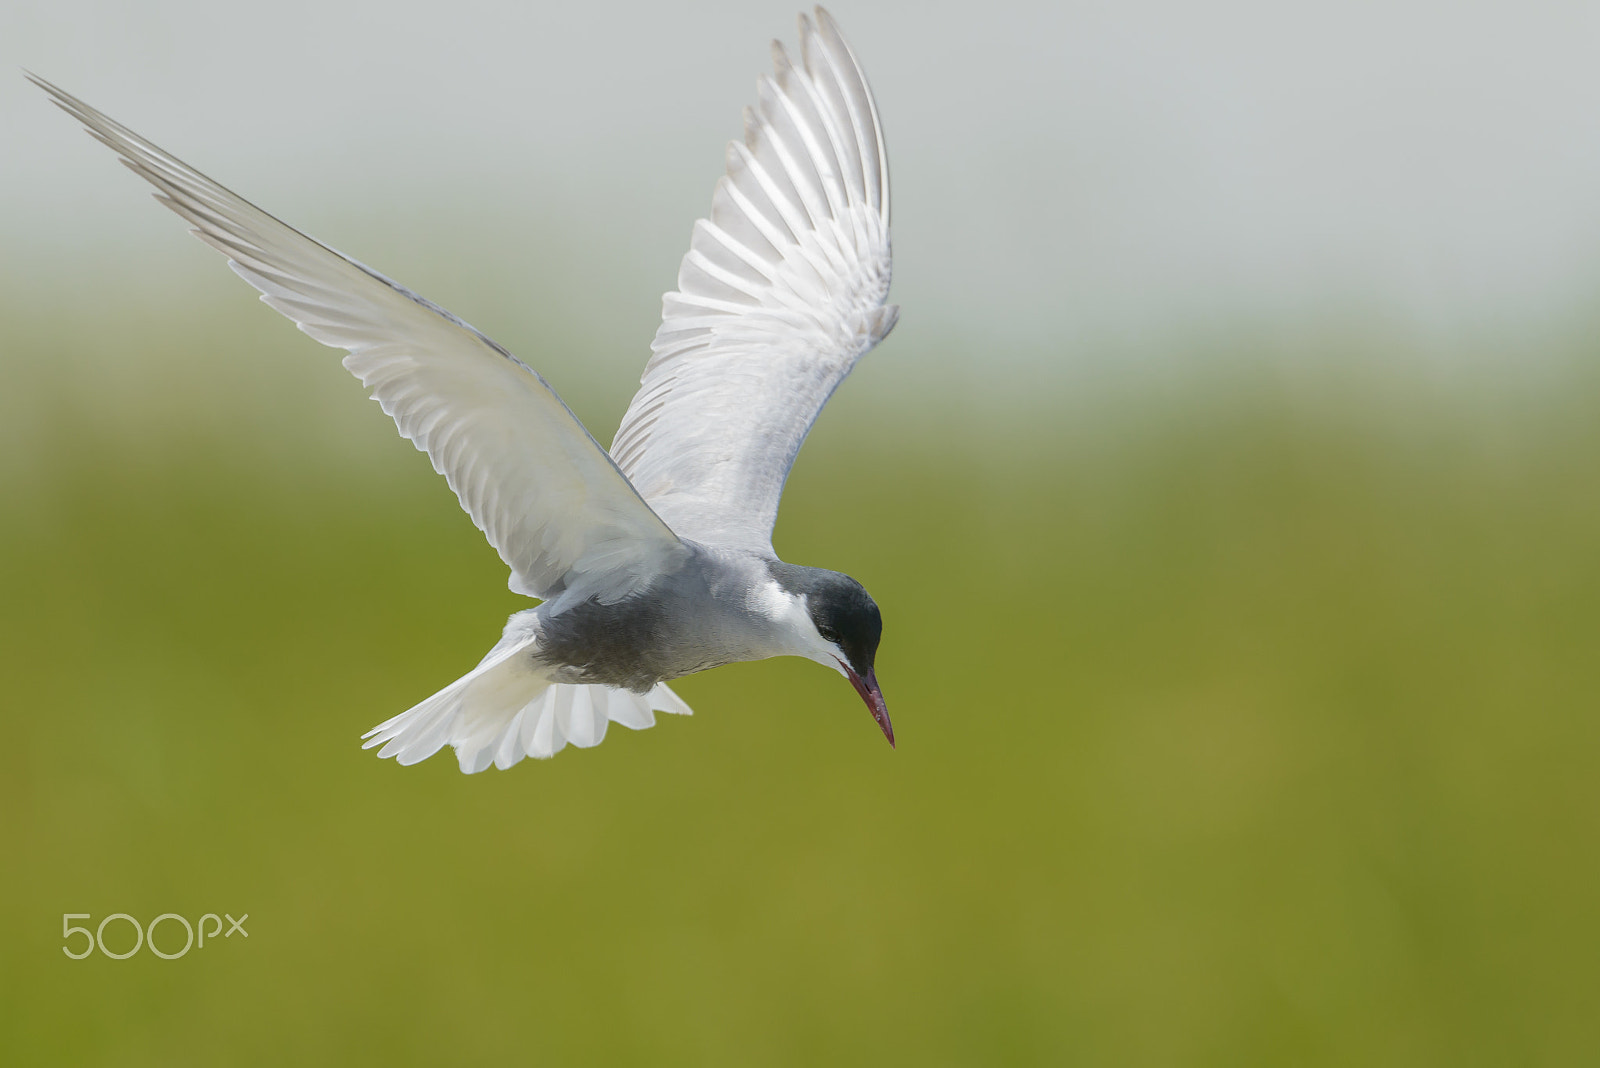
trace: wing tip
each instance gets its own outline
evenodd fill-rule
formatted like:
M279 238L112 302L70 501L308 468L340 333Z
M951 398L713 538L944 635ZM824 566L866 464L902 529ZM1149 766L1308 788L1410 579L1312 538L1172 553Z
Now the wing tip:
M53 96L64 97L69 95L39 74L25 67L19 68L26 79Z

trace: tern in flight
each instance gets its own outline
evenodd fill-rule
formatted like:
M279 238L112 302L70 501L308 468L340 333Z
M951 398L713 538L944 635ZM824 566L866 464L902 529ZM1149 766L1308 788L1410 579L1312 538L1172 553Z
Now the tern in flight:
M277 310L313 339L348 352L342 361L440 473L510 569L510 589L543 602L511 616L499 641L478 666L437 693L367 733L365 746L410 765L450 745L467 774L602 741L610 721L638 730L654 725L654 712L690 713L664 682L720 665L788 654L812 659L848 677L891 745L895 737L873 666L882 628L879 609L859 583L841 573L781 562L770 538L786 476L821 407L861 358L891 331L899 309L885 303L891 276L889 173L877 109L860 65L832 18L818 7L815 20L800 16L798 65L774 42L774 74L760 78L756 106L745 111L744 138L730 143L708 218L697 221L641 380L608 454L537 372L450 312L274 218L93 108L37 77L29 76L110 148Z

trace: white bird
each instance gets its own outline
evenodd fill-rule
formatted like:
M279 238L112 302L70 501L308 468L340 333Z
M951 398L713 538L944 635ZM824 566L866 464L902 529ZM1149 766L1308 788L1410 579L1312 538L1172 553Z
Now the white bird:
M40 78L28 76L109 147L276 309L318 342L349 352L342 361L442 475L511 570L510 589L543 602L509 617L501 639L473 671L365 735L365 746L410 765L450 745L467 774L602 741L610 721L638 730L654 725L654 712L690 713L665 681L728 663L794 654L836 669L851 681L892 746L895 738L873 666L882 628L879 609L858 582L840 573L779 562L770 541L782 488L799 448L824 404L860 358L890 332L899 309L886 303L891 271L888 168L877 108L860 65L830 16L818 7L815 21L800 15L800 64L773 42L774 75L760 78L756 107L745 111L744 140L730 143L708 219L697 220L640 384L608 454L539 374L457 316L281 222L118 123Z

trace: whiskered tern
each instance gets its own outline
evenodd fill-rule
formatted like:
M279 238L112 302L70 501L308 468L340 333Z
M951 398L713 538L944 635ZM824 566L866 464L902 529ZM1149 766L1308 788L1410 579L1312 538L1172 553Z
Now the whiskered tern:
M601 742L611 721L636 730L654 725L654 712L689 713L665 681L725 664L784 655L802 656L839 671L851 682L892 746L895 738L873 665L882 629L879 609L860 584L841 573L780 562L770 544L780 496L795 455L824 404L861 357L891 331L899 309L886 303L891 273L888 167L877 109L860 64L830 16L819 7L814 20L801 15L799 65L774 41L774 74L760 78L756 106L745 111L744 138L730 143L708 218L697 221L637 392L608 454L538 373L464 321L399 284L284 224L98 111L39 78L28 75L111 149L276 309L318 342L348 351L343 362L454 489L461 504L511 570L510 589L543 602L509 617L501 639L475 669L367 734L365 746L410 765L450 745L467 774Z

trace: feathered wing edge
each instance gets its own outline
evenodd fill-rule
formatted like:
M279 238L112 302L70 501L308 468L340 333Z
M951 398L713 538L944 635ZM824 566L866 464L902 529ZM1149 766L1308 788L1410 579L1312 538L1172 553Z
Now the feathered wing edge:
M759 79L757 105L745 112L745 137L727 148L727 173L716 185L710 218L696 222L675 292L667 294L650 361L612 447L614 457L645 499L681 537L767 552L786 473L820 410L856 362L892 329L898 309L885 305L891 270L888 157L876 106L861 66L828 13L818 7L815 21L800 17L801 64L793 64L778 42L773 43L775 74Z
M530 596L615 601L633 592L688 551L541 376L470 325L382 275L283 223L97 110L34 75L27 76L155 189L157 199L193 226L192 233L227 256L231 268L262 294L262 299L318 342L349 352L343 362L450 484L462 506L512 570L511 589Z

